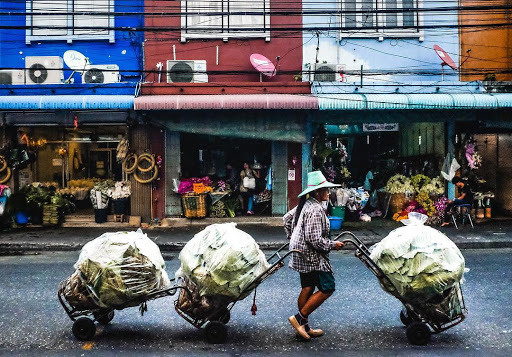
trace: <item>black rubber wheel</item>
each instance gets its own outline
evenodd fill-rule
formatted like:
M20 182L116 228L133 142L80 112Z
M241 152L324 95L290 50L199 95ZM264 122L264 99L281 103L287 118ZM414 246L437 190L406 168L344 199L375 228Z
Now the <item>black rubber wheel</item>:
M94 317L95 319L99 324L106 325L110 323L114 317L115 313L114 314L114 310L104 310L100 311L94 312Z
M429 327L425 324L421 322L413 321L407 326L406 331L406 335L408 340L411 344L418 345L426 345L430 341L431 333Z
M400 319L403 324L403 325L407 326L413 322L414 321L412 317L410 316L409 316L408 312L404 307L400 312Z
M223 324L227 324L230 320L230 311L227 309L223 309L217 313L213 318L210 319L213 321L219 321L223 323Z
M218 344L223 343L226 341L227 337L227 328L222 322L218 321L211 321L206 325L205 329L206 337L208 342L214 344Z
M96 332L96 327L93 321L86 317L81 317L74 322L72 329L73 334L78 340L83 341L88 341L92 340Z

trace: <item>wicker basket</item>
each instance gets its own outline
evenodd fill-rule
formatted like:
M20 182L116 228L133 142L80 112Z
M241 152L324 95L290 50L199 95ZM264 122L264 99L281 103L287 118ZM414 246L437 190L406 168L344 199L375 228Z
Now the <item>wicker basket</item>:
M389 207L392 215L396 213L401 212L404 205L408 200L405 195L405 193L397 193L395 194L391 194L390 203Z
M190 218L203 218L207 216L206 194L187 193L187 194L182 195L182 200L183 210L185 217Z

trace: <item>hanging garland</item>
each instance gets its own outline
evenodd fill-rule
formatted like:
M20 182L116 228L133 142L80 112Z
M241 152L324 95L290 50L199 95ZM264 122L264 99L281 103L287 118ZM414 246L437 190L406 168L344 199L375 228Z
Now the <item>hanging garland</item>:
M161 163L161 160L157 163L153 154L147 153L139 155L132 153L126 156L124 160L122 165L123 171L127 174L133 174L134 179L138 182L142 184L150 183L156 179L158 175L158 167ZM141 178L139 172L143 174L150 173L150 177L145 179L146 178ZM140 165L144 162L149 163L149 166L145 165ZM129 163L133 160L133 164Z

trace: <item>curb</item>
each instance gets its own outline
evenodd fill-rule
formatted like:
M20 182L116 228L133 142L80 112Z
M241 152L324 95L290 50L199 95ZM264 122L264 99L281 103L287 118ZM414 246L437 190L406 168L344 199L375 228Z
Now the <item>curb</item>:
M84 244L79 243L64 244L60 243L51 244L37 243L2 243L0 246L0 256L13 255L34 254L46 252L59 252L80 251ZM512 241L480 241L478 242L455 242L455 243L459 249L489 249L512 248ZM172 242L170 243L157 244L162 252L179 252L187 242ZM276 250L282 246L287 241L264 242L257 242L262 250ZM369 240L364 243L369 246L370 246L378 242L380 240ZM356 249L354 245L350 245L342 249L344 250L351 251Z

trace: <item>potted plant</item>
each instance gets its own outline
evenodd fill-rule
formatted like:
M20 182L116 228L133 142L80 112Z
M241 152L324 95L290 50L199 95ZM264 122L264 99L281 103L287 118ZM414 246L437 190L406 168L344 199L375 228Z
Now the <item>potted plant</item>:
M106 181L97 182L93 187L90 192L90 196L91 202L95 211L95 223L103 223L107 221L108 209L109 198L108 194L110 189L114 186L113 180L104 180Z
M109 198L111 198L113 203L114 210L114 214L119 215L123 215L127 214L129 201L129 197L131 196L131 191L129 182L125 181L119 181L115 183L114 187L109 189L108 194Z

